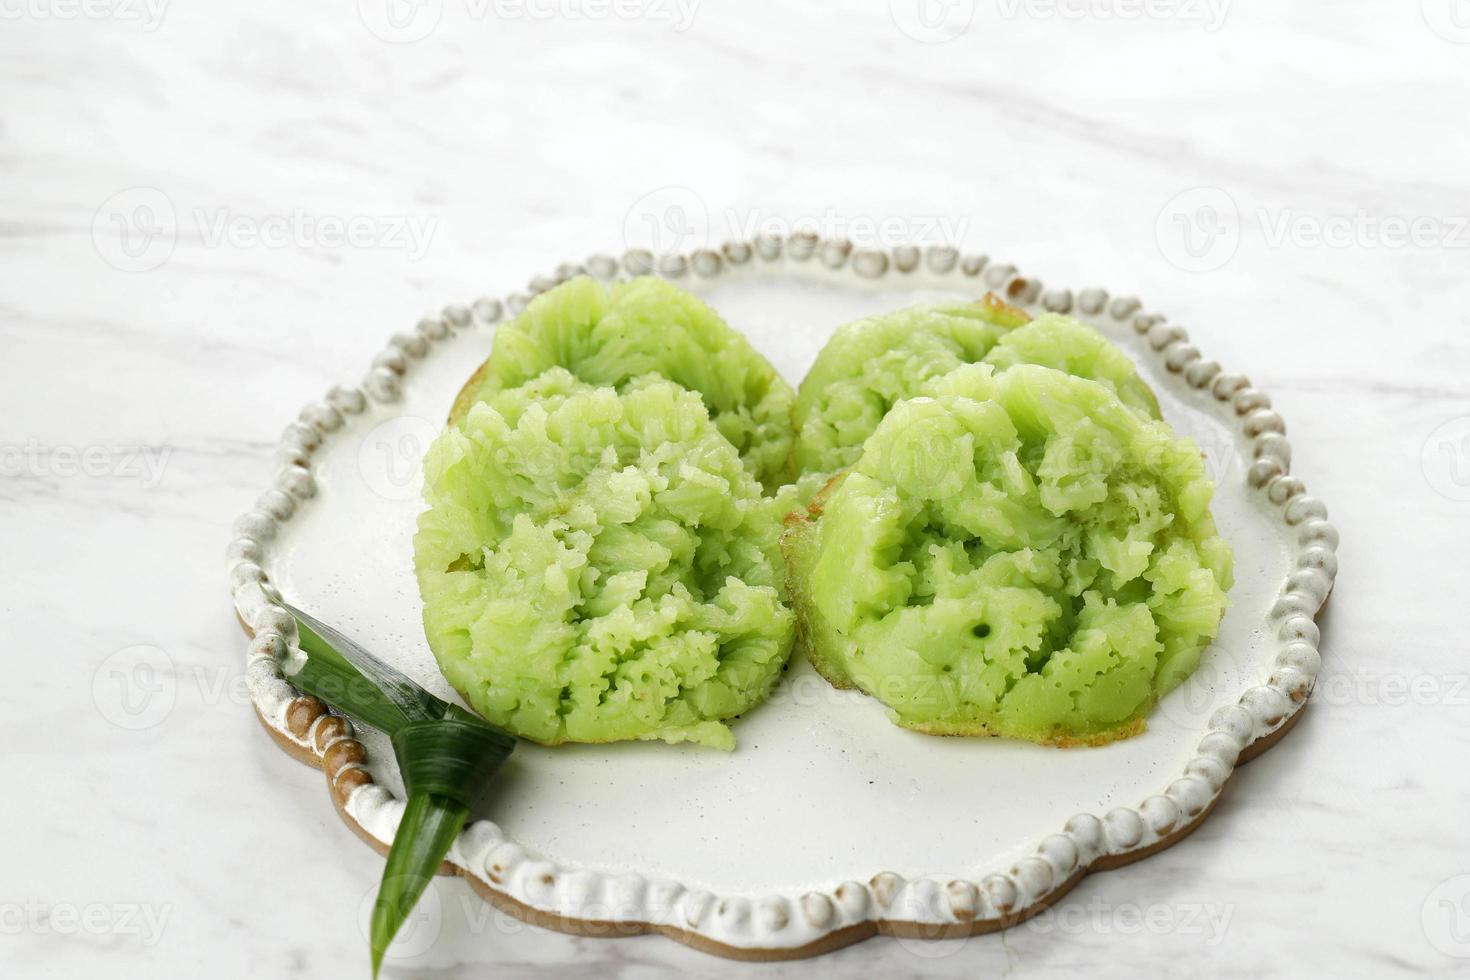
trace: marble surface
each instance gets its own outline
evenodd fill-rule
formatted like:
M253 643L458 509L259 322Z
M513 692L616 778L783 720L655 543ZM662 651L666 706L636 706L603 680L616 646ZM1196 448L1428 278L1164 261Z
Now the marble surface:
M386 335L447 304L512 290L560 261L637 244L668 248L805 225L870 243L951 242L1012 262L1048 281L1134 291L1187 326L1203 348L1271 393L1289 425L1297 471L1342 529L1342 573L1324 621L1324 673L1312 705L1290 738L1236 775L1215 815L1191 838L1146 862L1083 881L1063 908L1003 935L934 944L877 939L815 962L755 967L709 959L657 937L583 941L523 926L477 903L461 882L436 885L440 914L384 972L389 976L899 976L1239 974L1306 976L1470 974L1470 649L1461 626L1470 493L1470 6L1463 1L982 0L777 3L772 0L456 0L260 3L236 11L141 0L8 0L0 15L0 643L10 668L0 689L0 974L19 977L365 976L364 915L381 863L334 817L319 774L286 759L257 728L239 671L243 647L219 570L229 523L267 484L276 436L304 400L360 372Z

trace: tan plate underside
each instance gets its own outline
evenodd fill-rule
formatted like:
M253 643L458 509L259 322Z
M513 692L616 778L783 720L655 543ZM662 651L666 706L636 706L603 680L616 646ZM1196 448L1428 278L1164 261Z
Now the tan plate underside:
M1121 867L1158 853L1192 833L1210 815L1219 799L1218 795L1209 806L1183 826L1148 847L1118 855L1105 856L1074 872L1066 881L1024 909L999 919L943 924L881 919L852 924L799 947L761 948L731 946L674 926L637 922L617 922L566 917L527 906L473 874L446 861L441 864L439 874L464 876L473 890L494 907L532 925L578 936L608 938L658 933L702 952L742 961L763 962L800 959L820 955L878 935L918 939L962 938L1004 930L1039 914L1065 896L1088 873ZM270 724L255 707L256 716L273 741L292 757L325 773L333 806L351 831L384 856L389 849L345 810L353 790L374 781L363 765L367 754L360 742L348 736L347 722L332 714L315 698L301 695L288 706L286 724L291 734L309 743L304 746ZM1243 748L1236 766L1252 761L1277 743L1297 724L1310 697L1310 691L1277 728ZM253 635L246 623L240 621L248 636Z

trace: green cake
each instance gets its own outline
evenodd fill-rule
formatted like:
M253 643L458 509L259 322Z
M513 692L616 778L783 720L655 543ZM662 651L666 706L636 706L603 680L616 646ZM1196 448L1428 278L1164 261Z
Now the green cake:
M838 687L857 687L888 705L900 725L931 734L999 735L1052 744L1101 743L1139 732L1152 705L1195 668L1224 611L1233 560L1208 511L1212 490L1196 448L1159 420L1159 406L1127 357L1092 328L1056 313L1033 318L993 296L882 313L837 330L795 395L763 357L701 301L658 278L606 285L581 277L542 295L497 332L490 355L456 397L448 427L428 453L415 559L429 643L447 679L481 715L517 734L545 744L651 739L732 747L727 721L763 701L780 675L798 628L816 668Z
M1000 370L981 362L923 381L928 395L898 402L876 426L849 471L830 482L805 513L792 513L783 536L790 586L808 653L820 672L839 687L857 687L889 705L900 725L933 734L998 735L1052 744L1099 743L1136 733L1156 700L1191 672L1218 628L1231 578L1231 554L1208 512L1212 491L1197 448L1142 412L1141 396L1126 403L1112 386L1020 360L1064 361L1077 353L1038 346L1004 355L1018 360Z
M445 677L479 714L518 735L544 744L646 739L732 747L733 737L725 722L763 700L780 674L791 647L795 625L779 591L779 517L698 394L654 377L624 378L620 388L596 387L555 366L523 386L499 390L487 383L431 447L425 461L426 502L415 539L415 566L423 599L425 632ZM575 286L595 304L600 287ZM495 358L524 348L497 343ZM544 305L530 321L543 323Z
M537 297L519 317L497 328L490 356L458 394L449 417L454 424L465 417L471 405L528 382L552 367L562 367L580 380L596 386L620 387L650 374L674 382L701 395L719 432L736 448L747 468L770 491L788 481L792 438L790 415L794 394L772 365L703 301L659 278L643 277L609 286L582 276Z
M979 301L912 307L859 320L839 328L824 347L799 388L793 412L796 435L794 459L799 472L832 474L854 464L864 443L894 404L923 392L927 384L964 365L980 362L1003 368L1020 363L1041 364L1104 383L1133 408L1150 417L1158 417L1158 405L1126 356L1093 329L1059 314L1047 314L1030 322L1027 314L990 294Z

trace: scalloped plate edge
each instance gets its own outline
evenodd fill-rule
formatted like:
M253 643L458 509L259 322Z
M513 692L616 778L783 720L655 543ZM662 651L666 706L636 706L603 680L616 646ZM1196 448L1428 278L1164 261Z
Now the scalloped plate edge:
M1188 835L1214 808L1234 767L1273 746L1295 724L1312 691L1320 664L1317 615L1333 589L1338 535L1323 504L1289 473L1290 453L1283 422L1264 393L1200 355L1186 334L1130 297L1110 298L1104 290L1044 290L1039 281L946 246L854 251L849 243L798 234L787 240L769 237L658 259L646 251L630 250L620 259L600 255L531 280L529 291L425 317L413 333L395 333L359 387L339 386L304 408L282 435L277 480L235 524L226 564L238 618L252 639L245 669L257 717L287 754L325 771L334 807L357 835L384 853L402 803L374 782L350 722L288 686L275 663L295 635L289 616L276 604L260 562L278 526L316 492L310 456L349 416L400 397L402 375L453 330L486 326L523 309L532 297L577 274L708 278L744 266L803 264L820 276L872 281L915 274L999 292L1014 303L1047 311L1077 312L1133 326L1170 373L1231 409L1252 445L1247 482L1268 501L1287 541L1296 530L1292 568L1267 619L1281 644L1270 678L1213 715L1198 754L1162 792L1102 816L1079 813L1008 871L976 880L930 876L907 880L888 872L789 900L779 895L754 900L687 890L677 883L561 868L527 853L486 820L467 827L440 872L460 874L493 906L532 924L586 937L658 933L708 953L747 961L811 957L880 934L909 938L955 938L1006 929L1050 907L1089 872L1121 866L1155 853Z

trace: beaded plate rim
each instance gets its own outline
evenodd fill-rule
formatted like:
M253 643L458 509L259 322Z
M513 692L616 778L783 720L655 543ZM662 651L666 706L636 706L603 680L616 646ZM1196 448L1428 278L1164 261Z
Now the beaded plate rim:
M907 880L891 872L796 896L718 896L667 881L556 866L506 839L495 824L481 819L464 830L440 872L459 874L495 906L533 924L584 936L615 936L657 932L703 951L740 959L794 959L826 952L879 933L910 938L957 938L1006 928L1044 910L1091 871L1114 868L1151 855L1184 837L1208 817L1234 769L1276 743L1301 716L1320 668L1320 634L1315 619L1335 584L1339 535L1322 504L1290 473L1291 447L1268 395L1201 355L1181 328L1129 296L1112 297L1103 289L1052 289L1006 265L947 246L856 249L849 242L799 233L788 238L769 236L661 258L639 249L562 265L502 300L484 299L421 319L413 332L395 333L358 386L339 385L302 409L280 438L277 479L235 523L225 563L237 616L251 638L245 671L256 714L276 743L296 759L324 769L334 807L359 837L386 852L404 803L374 781L351 723L284 681L277 662L294 641L294 624L279 604L262 567L269 543L301 503L317 494L311 457L350 415L399 400L403 375L453 331L486 327L523 310L532 297L584 272L604 280L652 273L672 280L715 277L727 268L800 263L869 281L916 273L994 290L1020 306L1108 319L1134 328L1171 376L1215 398L1214 411L1233 420L1251 442L1247 485L1267 503L1289 546L1292 567L1267 618L1279 644L1269 678L1214 714L1194 756L1165 788L1134 807L1118 807L1103 816L1080 812L1009 869L978 878L929 876Z

